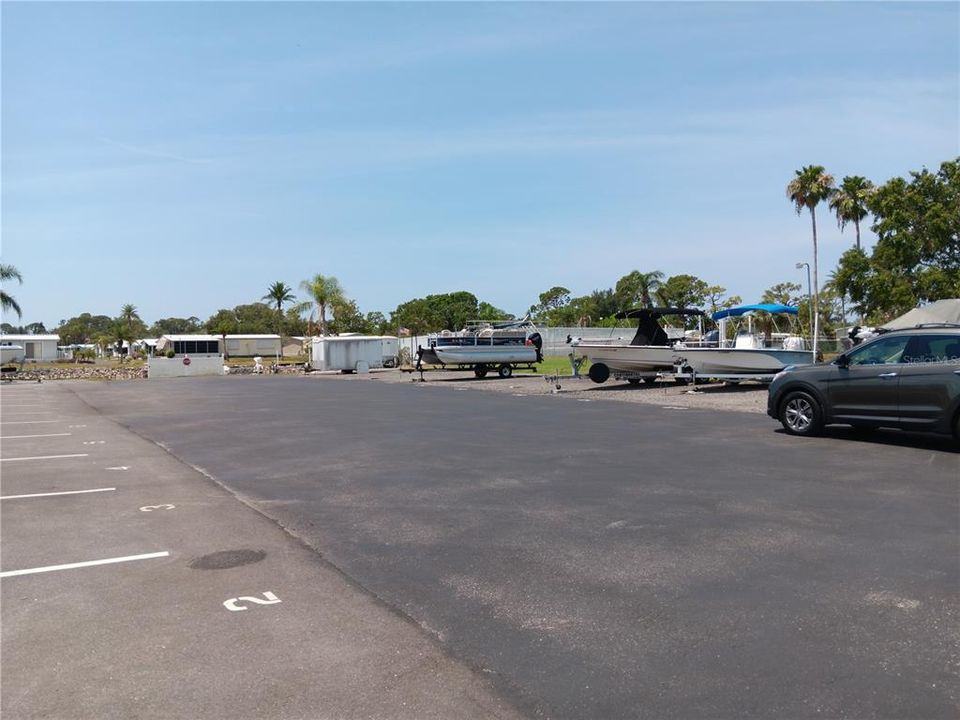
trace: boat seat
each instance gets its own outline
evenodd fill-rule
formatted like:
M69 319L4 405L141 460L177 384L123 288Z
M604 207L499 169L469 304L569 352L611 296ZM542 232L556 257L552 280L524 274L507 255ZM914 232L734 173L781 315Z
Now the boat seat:
M754 335L745 334L736 336L734 347L740 349L756 349L762 347L762 341Z

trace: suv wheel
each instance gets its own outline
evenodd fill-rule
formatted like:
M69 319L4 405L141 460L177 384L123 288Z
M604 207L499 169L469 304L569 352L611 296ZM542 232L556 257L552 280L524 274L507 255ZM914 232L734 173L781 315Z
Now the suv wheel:
M801 436L813 436L819 433L823 426L822 413L819 403L810 394L800 391L789 392L780 405L779 418L784 428L789 434Z

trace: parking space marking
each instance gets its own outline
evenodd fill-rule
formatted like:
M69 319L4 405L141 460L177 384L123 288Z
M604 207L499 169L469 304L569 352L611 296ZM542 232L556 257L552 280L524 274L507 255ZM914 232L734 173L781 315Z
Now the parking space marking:
M85 441L81 444L86 445L100 445L105 444L105 441L101 440L96 440L98 441Z
M106 470L121 471L125 471L129 469L129 467L127 466L116 466L114 467L109 467L105 468Z
M69 436L73 434L67 432L63 433L41 434L6 436L0 436L0 440L18 439L35 438L56 437Z
M72 563L10 571L0 572L0 578L57 571L102 565L150 559L169 556L169 551L161 551L152 553Z
M4 425L17 424L33 424L54 423L59 422L56 420L35 420L31 421L4 421L0 422L0 424Z
M28 494L5 496L0 496L0 501L5 500L42 497L46 497L68 495L114 491L116 487L109 487L107 488L102 488L83 490Z
M176 506L172 504L161 504L159 505L155 505L143 506L138 509L142 512L150 512L154 510L170 510L175 509Z
M272 592L266 591L262 593L265 599L261 599L253 596L243 596L229 599L223 603L227 610L234 612L247 610L249 608L239 604L239 601L244 601L260 605L269 605L283 602Z
M83 453L79 454L64 454L60 455L38 456L7 458L0 458L0 462L26 461L43 460L68 458L87 457L89 453Z

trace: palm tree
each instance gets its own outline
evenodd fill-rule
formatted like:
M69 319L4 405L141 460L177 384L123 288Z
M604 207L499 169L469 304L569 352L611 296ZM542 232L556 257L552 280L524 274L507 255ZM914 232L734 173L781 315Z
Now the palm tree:
M663 272L659 271L653 271L645 273L639 273L638 286L643 307L651 307L652 304L651 293L660 287L665 276Z
M269 300L276 304L277 314L277 327L278 335L282 335L282 320L283 316L282 309L283 303L293 301L295 297L292 292L292 289L287 286L281 281L277 281L269 286L268 293L260 299Z
M856 249L861 250L860 231L860 222L868 213L866 205L867 200L874 191L874 184L862 176L845 176L839 188L832 196L829 201L829 208L835 212L841 232L848 222L853 222L856 230Z
M113 322L111 334L113 339L116 353L119 357L121 364L125 358L123 351L123 346L124 342L128 342L128 350L132 349L133 336L129 322L124 320L122 314L122 316ZM128 308L134 306L124 306Z
M326 307L344 298L344 292L338 280L333 276L325 276L317 273L312 279L301 282L300 287L304 292L308 294L316 305L318 310L320 329L320 335L326 335Z
M18 319L22 317L22 312L20 307L13 297L9 295L6 291L0 290L0 307L3 311L12 310L18 315ZM4 264L0 264L0 281L5 283L11 280L16 280L22 285L22 278L18 270L12 265Z
M121 319L129 326L134 319L140 320L136 306L132 304L126 304L122 306L120 315Z
M660 287L665 275L660 271L653 271L644 273L634 270L619 280L615 288L618 302L625 308L634 307L638 302L641 307L650 307L652 303L651 294Z
M801 214L804 208L808 209L811 215L813 239L813 303L814 313L813 346L814 360L817 356L819 321L818 258L818 252L815 207L832 196L835 190L833 177L826 172L824 167L817 165L806 166L795 172L795 176L786 189L787 195L795 207L797 214Z

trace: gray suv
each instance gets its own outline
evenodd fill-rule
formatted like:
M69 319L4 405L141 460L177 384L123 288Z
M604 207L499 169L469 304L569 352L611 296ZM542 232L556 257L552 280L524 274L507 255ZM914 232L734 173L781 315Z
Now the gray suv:
M925 325L912 329L889 332L863 343L840 355L830 363L789 367L775 376L769 387L767 414L780 421L789 434L809 436L817 434L825 424L840 423L860 428L890 427L918 431L952 434L960 443L960 325L929 326Z

